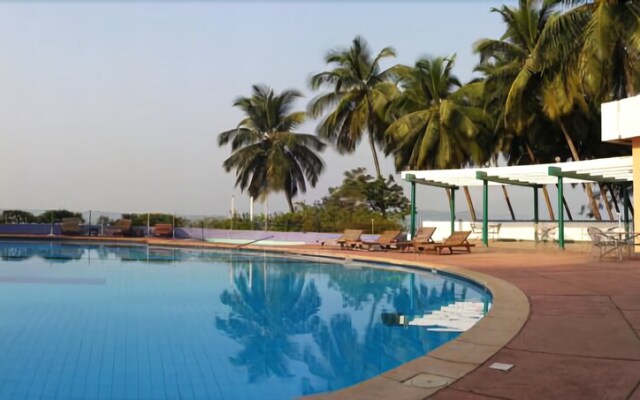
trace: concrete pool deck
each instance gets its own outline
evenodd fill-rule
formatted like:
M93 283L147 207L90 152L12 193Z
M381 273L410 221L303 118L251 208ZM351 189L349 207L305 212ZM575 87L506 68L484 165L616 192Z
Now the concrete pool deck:
M280 252L380 261L447 270L487 284L494 294L494 305L488 316L459 338L426 355L375 378L343 390L310 397L316 399L466 399L471 400L494 399L623 399L640 400L640 259L595 261L591 257L589 244L571 244L562 252L554 244L510 243L494 242L487 249L477 245L470 254L441 255L370 251L341 251L336 247L305 246L271 249ZM121 242L149 243L153 245L223 247L195 242L155 239L136 239ZM490 368L494 362L514 364L509 373ZM113 242L112 238L99 238L94 240Z

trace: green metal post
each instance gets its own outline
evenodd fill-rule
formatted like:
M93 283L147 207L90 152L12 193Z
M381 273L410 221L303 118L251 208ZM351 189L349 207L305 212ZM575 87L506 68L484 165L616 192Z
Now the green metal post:
M538 187L534 185L533 189L534 193L533 201L534 199L534 240L537 242L539 238L538 237L539 211L538 213Z
M411 181L411 196L410 203L411 201L410 214L410 229L411 239L413 239L415 234L416 228L416 199L415 201L416 194L415 196L416 183L413 181Z
M629 207L630 201L629 196L628 189L626 185L624 185L623 188L623 206L624 204L623 212L624 218L625 232L629 233Z
M558 175L558 229L559 235L558 239L559 247L564 250L565 246L564 239L564 218L563 195L563 177Z
M456 218L455 210L455 189L451 187L450 192L451 190L450 203L450 207L451 227L451 233L452 235L455 230L455 216Z
M483 179L483 224L482 241L485 247L488 247L488 181Z

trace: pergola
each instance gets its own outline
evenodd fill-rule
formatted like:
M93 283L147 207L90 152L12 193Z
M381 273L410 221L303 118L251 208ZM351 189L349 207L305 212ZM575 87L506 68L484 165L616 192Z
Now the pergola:
M564 233L563 184L596 182L601 183L613 183L622 184L623 189L625 230L629 231L629 202L628 189L629 183L633 182L633 164L631 156L558 163L515 166L441 170L402 171L402 179L411 183L411 216L410 231L412 238L415 233L416 199L415 184L420 184L448 189L450 194L451 231L454 232L455 212L455 191L461 187L483 186L483 206L482 241L484 245L488 247L488 186L511 185L530 187L533 191L534 215L534 223L538 224L538 189L545 185L558 184L558 242L560 247L564 249Z

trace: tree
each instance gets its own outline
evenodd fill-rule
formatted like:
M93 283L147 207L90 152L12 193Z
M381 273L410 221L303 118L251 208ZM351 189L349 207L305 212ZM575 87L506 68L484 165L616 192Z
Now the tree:
M287 90L277 95L271 88L254 84L252 97L239 97L233 104L246 114L246 118L241 121L236 128L219 134L218 141L220 146L231 143L232 155L222 163L227 173L232 169L236 170L236 186L248 191L253 198L261 198L272 192L284 191L290 211L294 211L292 200L299 191L306 192L307 181L314 187L324 167L324 163L316 152L322 151L326 145L314 135L293 132L305 119L305 112L290 112L294 101L302 95L296 90Z
M564 65L563 72L577 74L576 82L589 99L597 104L603 101L625 98L637 94L640 84L640 3L636 0L575 0L565 2L575 6L554 17L546 27L540 39L537 58L541 69L545 70L560 65Z
M488 123L487 116L481 107L476 106L481 95L482 82L476 82L462 87L461 82L451 73L456 57L418 60L413 68L404 68L401 72L400 84L403 90L399 97L391 104L390 111L391 118L396 120L386 130L388 143L387 152L394 155L397 171L408 167L412 169L458 168L471 162L479 164L484 162L489 158L482 143L482 134L487 131Z
M373 211L381 213L382 217L386 219L389 212L397 213L403 216L409 214L410 203L404 194L403 188L396 183L391 174L386 180L382 178L375 178L367 174L365 168L357 168L344 173L345 177L343 184L339 187L330 189L331 196L341 201L356 205L365 204Z
M542 31L553 12L556 1L520 0L517 7L503 6L499 8L491 8L492 12L500 14L505 25L505 33L498 39L483 38L474 44L474 50L480 57L480 61L475 70L484 74L484 108L492 115L495 122L494 129L494 147L497 153L502 153L510 165L524 163L535 163L539 160L552 161L558 154L557 149L561 144L556 135L548 133L557 129L545 117L541 109L538 92L539 84L535 79L529 79L534 65L533 55ZM508 114L506 105L509 95L515 86L519 98L512 96Z
M0 216L0 222L3 223L15 224L26 223L34 223L38 222L38 218L31 213L26 211L20 210L3 210Z
M330 51L325 60L327 64L335 67L331 70L314 75L311 79L311 87L315 90L328 85L332 90L313 99L309 106L309 112L314 118L318 118L328 110L332 109L321 121L317 129L318 135L335 143L339 153L353 153L366 131L373 158L377 177L382 177L375 144L382 144L386 123L381 110L396 94L395 84L389 81L393 74L394 67L382 71L379 64L382 59L395 56L395 51L390 47L385 47L373 58L365 40L358 36L354 39L351 48Z
M82 213L69 211L70 210L61 209L63 210L48 210L44 212L38 216L39 223L49 224L49 223L61 221L64 218L79 218L84 223L84 218L82 217Z
M520 115L525 104L533 99L537 102L542 114L558 128L567 145L571 158L577 161L585 157L619 155L621 150L610 145L592 146L593 141L599 140L599 113L600 101L615 92L622 93L623 82L629 83L626 77L620 78L625 62L623 57L616 59L609 46L615 49L629 44L630 49L639 47L632 37L640 35L636 2L597 1L572 8L565 12L552 14L541 28L535 46L509 90L505 108L507 125L513 122L516 130L526 129L526 117L508 118ZM590 183L585 188L595 219L601 219ZM623 75L632 76L637 74L637 66L627 69ZM636 13L629 21L622 16L625 12ZM553 5L561 2L556 0L543 3ZM612 71L612 64L619 67L616 71ZM531 2L522 0L521 6Z

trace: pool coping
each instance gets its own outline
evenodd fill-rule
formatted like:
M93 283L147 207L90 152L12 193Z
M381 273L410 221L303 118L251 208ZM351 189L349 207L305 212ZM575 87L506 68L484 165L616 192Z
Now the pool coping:
M254 246L242 246L243 249L273 253L320 257L337 260L348 260L379 263L389 265L451 274L469 280L486 288L492 294L492 306L488 313L470 329L454 339L426 354L382 374L351 386L331 392L317 394L301 397L306 400L363 399L424 399L447 387L477 369L505 346L521 331L529 317L530 305L528 298L521 290L511 283L490 275L442 263L402 260L385 257L378 257L365 253L347 254L329 249L316 250L307 248ZM186 248L237 249L238 246L180 240L139 238L85 237L71 237L28 235L0 235L0 239L31 240L52 240L73 243L100 243L118 245L148 245Z
M459 336L426 354L382 374L349 387L326 393L322 393L301 397L306 400L326 399L424 399L447 387L478 368L505 346L521 331L529 316L530 304L526 295L514 285L501 279L482 273L441 263L400 260L363 254L356 254L352 257L341 253L300 249L288 249L287 253L377 263L447 273L467 279L486 288L492 294L492 306L488 313L470 329ZM283 249L269 249L267 251L284 252Z

